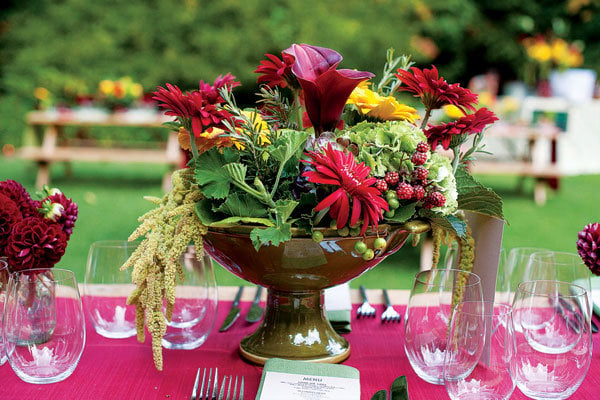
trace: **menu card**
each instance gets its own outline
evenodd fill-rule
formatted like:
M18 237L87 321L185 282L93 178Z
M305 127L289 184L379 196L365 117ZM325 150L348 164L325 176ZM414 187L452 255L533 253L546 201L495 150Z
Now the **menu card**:
M360 378L359 371L353 367L335 364L324 364L295 361L274 358L268 360L265 364L256 400L337 400L341 399L350 400L360 400Z

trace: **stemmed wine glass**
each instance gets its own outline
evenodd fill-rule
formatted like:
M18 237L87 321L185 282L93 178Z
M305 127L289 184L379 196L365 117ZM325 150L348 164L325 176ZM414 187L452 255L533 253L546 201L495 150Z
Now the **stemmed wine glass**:
M418 376L428 382L435 384L443 384L443 367L446 350L448 333L453 312L457 304L462 301L482 302L482 290L480 278L474 273L453 269L434 269L419 272L416 276L407 307L405 317L405 350L408 360Z
M571 283L552 280L523 281L518 287L513 306L513 318L514 328L510 331L516 347L515 357L511 360L511 371L520 390L527 396L534 399L566 399L575 392L585 377L591 361L592 341L590 325L591 317L587 291L582 287Z

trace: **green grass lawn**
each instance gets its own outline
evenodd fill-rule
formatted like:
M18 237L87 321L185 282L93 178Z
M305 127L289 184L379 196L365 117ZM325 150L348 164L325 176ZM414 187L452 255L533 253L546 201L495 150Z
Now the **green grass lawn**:
M66 176L64 167L58 163L52 167L52 183L79 204L79 218L65 254L58 266L72 269L81 283L83 281L88 250L91 243L98 240L115 239L126 239L137 225L137 217L150 209L152 205L142 199L144 195L161 196L161 178L168 167L154 165L73 163L73 176ZM483 183L495 189L504 199L504 213L508 223L505 228L503 246L509 248L520 246L544 247L556 250L574 252L577 233L585 224L599 220L598 197L600 175L562 178L560 190L549 194L547 204L541 207L534 204L532 193L533 181L527 181L521 194L516 191L518 178L507 176L479 176ZM419 265L419 250L408 243L399 252L385 260L382 264L353 281L352 286L363 284L368 287L409 288ZM22 183L31 193L35 192L34 185L36 170L33 164L15 159L8 159L0 157L0 180L13 179ZM217 282L221 285L235 285L245 283L221 267L217 267Z

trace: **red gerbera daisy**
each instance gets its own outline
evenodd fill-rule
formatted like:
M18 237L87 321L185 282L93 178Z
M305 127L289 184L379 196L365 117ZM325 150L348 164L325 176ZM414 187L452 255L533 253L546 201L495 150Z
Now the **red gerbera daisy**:
M269 60L262 60L257 68L254 72L261 75L256 79L258 84L264 83L270 87L279 86L284 88L288 85L293 88L298 88L299 86L297 80L291 70L291 68L294 63L294 57L286 53L282 53L282 59L280 59L276 56L271 54L264 54Z
M225 75L219 75L215 80L213 85L208 84L201 80L199 84L199 91L202 93L205 104L215 104L222 103L223 99L219 93L219 89L226 87L230 89L241 85L240 81L235 81L235 76L229 73Z
M339 186L336 190L324 199L315 207L315 211L320 211L329 207L329 213L332 218L337 220L337 228L341 229L347 224L350 213L350 198L352 201L352 211L350 219L350 226L356 225L359 219L363 217L363 223L361 235L365 233L369 225L377 228L378 222L382 217L383 210L389 211L388 203L382 198L379 190L373 186L378 180L374 177L367 178L372 170L362 162L357 164L352 153L335 150L329 142L323 153L312 151L306 153L312 160L301 160L313 166L316 170L304 172L303 176L313 183Z
M159 106L166 109L165 115L187 118L192 116L194 112L194 105L190 101L187 94L183 94L179 87L167 83L165 88L159 86L157 91L153 92L154 96L151 98L157 101Z
M475 112L474 103L477 103L477 95L473 93L468 89L462 87L458 84L450 84L442 77L440 77L436 67L432 65L432 69L420 69L415 67L411 67L412 73L402 69L398 69L396 75L402 82L406 86L401 86L397 89L414 93L416 97L420 97L427 110L437 109L444 105L449 104L455 105L463 110L468 109Z
M434 149L440 142L444 149L448 149L453 136L467 134L474 134L479 133L488 125L498 120L494 113L486 108L481 108L473 114L467 115L455 121L446 124L434 126L430 125L424 132L432 149Z

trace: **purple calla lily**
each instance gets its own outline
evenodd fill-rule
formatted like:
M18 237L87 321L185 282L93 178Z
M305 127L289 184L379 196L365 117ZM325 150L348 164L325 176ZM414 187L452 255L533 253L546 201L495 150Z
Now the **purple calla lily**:
M291 70L297 78L304 92L304 100L307 113L314 128L317 138L323 131L333 131L339 120L347 100L354 89L360 82L371 78L375 75L369 72L344 69L336 70L337 66L342 60L342 56L335 51L327 48L302 44L294 44L283 53L293 56L295 60Z

